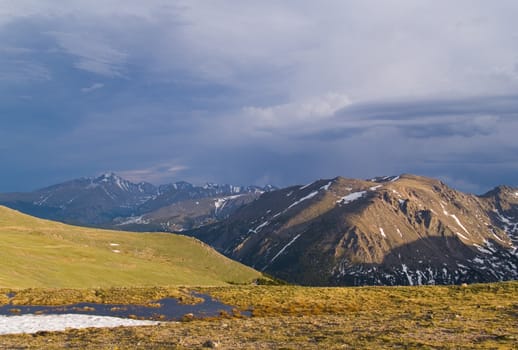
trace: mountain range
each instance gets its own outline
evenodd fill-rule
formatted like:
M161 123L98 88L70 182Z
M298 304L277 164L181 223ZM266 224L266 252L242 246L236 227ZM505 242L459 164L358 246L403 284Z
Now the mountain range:
M407 174L363 180L338 177L285 188L222 185L212 184L197 187L184 181L158 187L147 183L132 183L114 174L105 174L99 177L74 180L28 193L0 194L0 203L33 215L74 224L137 231L164 231L177 232L200 239L228 257L289 282L307 285L395 285L454 284L518 279L518 189L502 185L482 195L466 194L451 188L439 180Z
M257 198L261 193L275 189L272 185L266 187L222 185L209 183L203 186L196 186L186 182L178 182L166 185L156 186L146 182L134 183L120 177L113 173L106 173L96 177L76 179L27 193L10 193L0 194L0 204L39 217L78 225L139 231L180 231L208 224L225 218L240 206Z

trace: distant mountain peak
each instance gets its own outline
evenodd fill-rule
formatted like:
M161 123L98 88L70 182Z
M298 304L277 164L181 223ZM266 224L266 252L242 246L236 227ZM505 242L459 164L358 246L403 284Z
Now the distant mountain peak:
M106 182L120 180L128 181L119 176L113 172L105 172L98 176L93 178L94 181L99 182Z
M368 179L367 180L367 181L379 183L392 182L399 180L402 176L406 176L402 174L400 175L381 176L380 176Z

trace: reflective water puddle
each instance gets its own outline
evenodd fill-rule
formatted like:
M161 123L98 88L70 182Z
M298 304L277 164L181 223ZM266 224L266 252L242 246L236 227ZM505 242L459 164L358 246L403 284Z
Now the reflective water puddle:
M198 318L215 317L221 315L222 313L233 314L234 307L220 302L208 295L195 293L194 296L204 299L204 302L193 305L180 304L176 298L166 298L154 301L152 306L133 305L123 304L111 304L81 303L58 306L16 305L11 304L0 306L0 314L5 316L35 314L50 315L73 314L80 314L117 317L169 321L173 321L188 318ZM250 316L250 313L242 312L242 316Z

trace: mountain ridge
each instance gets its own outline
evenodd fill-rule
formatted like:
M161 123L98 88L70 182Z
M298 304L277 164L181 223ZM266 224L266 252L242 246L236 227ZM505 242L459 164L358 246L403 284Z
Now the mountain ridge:
M408 174L398 176L377 178L369 180L348 179L341 177L319 180L305 186L294 186L264 194L257 200L238 210L227 219L213 225L196 229L187 233L208 243L230 257L280 278L297 283L316 285L409 284L442 284L493 281L518 278L518 240L518 190L511 187L501 186L480 196L460 192L450 188L439 180Z
M257 198L260 193L274 189L270 184L264 187L225 185L210 183L201 186L197 186L184 181L158 186L145 182L133 183L113 173L105 173L96 177L84 177L67 181L27 193L0 193L0 204L40 217L68 223L94 227L115 228L140 231L175 231L216 221L223 215L218 206L222 205L221 201L228 202L224 214L228 215L235 208ZM186 201L188 206L202 199L206 201L204 206L191 208L190 213L185 213L181 203ZM243 195L237 202L232 196ZM164 209L175 204L168 212Z

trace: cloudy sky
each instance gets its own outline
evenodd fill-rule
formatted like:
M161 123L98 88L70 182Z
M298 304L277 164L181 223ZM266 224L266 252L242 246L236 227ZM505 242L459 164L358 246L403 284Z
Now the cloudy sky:
M0 0L0 191L25 191L77 177L113 171L130 179L162 183L177 181L288 185L337 176L364 178L410 172L439 178L458 189L479 193L501 183L518 186L518 2L514 0L384 0L263 1L81 0Z

